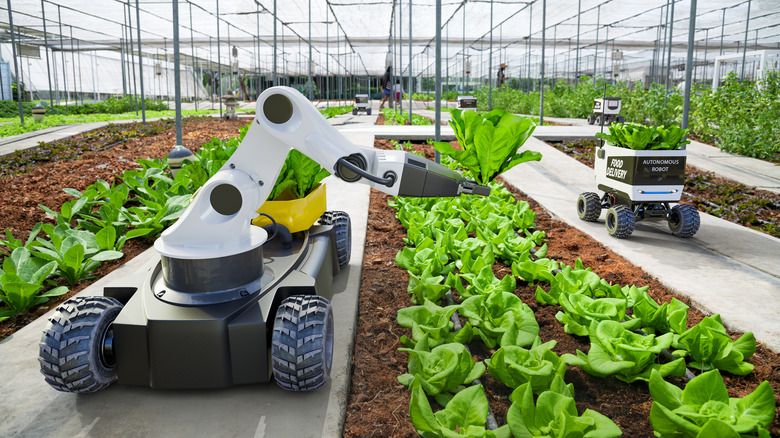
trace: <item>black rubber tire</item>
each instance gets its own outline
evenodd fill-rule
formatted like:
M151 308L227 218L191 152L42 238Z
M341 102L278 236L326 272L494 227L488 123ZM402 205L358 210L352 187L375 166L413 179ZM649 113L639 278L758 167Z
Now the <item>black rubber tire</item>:
M371 108L367 108L366 110L366 114L370 116L372 114L372 110Z
M273 374L277 384L283 389L291 391L308 391L315 390L325 385L330 377L333 352L333 317L329 301L323 297L312 295L299 295L286 298L277 310L273 326L272 345L272 362Z
M320 223L323 225L332 225L334 229L339 267L343 268L348 265L351 257L351 221L349 216L346 212L340 211L327 211L321 216Z
M602 208L600 198L596 193L590 192L585 192L580 194L577 200L577 212L580 219L589 222L595 222L600 216Z
M605 222L608 233L617 238L627 238L632 234L635 226L635 216L633 211L626 205L618 205L608 208Z
M352 110L352 114L355 115L357 115L357 108L353 108Z
M43 334L39 346L39 361L41 369L47 383L57 390L65 392L88 393L99 391L107 387L117 379L116 370L114 363L105 363L113 360L104 357L103 348L105 337L109 332L112 323L124 306L114 298L99 296L88 297L76 297L69 299L58 306Z
M688 238L694 236L698 230L700 225L700 216L695 206L687 204L678 204L670 209L668 220L668 224L672 234L679 237Z
M595 121L595 125L599 126L603 126L604 122L604 120L602 116L596 116Z
M587 121L589 125L593 125L594 124L596 119L594 115L590 115L587 117Z
M625 122L625 118L622 116L618 116L617 119L617 123L623 123Z

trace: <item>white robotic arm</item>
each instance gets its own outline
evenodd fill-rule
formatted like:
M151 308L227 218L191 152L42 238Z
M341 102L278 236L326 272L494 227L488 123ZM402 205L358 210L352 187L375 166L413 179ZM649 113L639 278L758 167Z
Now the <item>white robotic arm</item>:
M392 195L426 197L441 197L458 196L462 193L488 195L490 189L463 178L459 173L420 157L401 151L385 151L357 147L335 130L304 96L294 89L286 87L273 87L262 93L257 102L256 117L241 144L227 163L199 191L193 201L174 225L167 229L155 243L155 248L165 257L180 259L200 259L232 256L253 250L265 242L268 236L263 229L251 225L251 220L257 216L257 210L267 198L279 174L290 149L295 148L345 181L367 183L376 189Z

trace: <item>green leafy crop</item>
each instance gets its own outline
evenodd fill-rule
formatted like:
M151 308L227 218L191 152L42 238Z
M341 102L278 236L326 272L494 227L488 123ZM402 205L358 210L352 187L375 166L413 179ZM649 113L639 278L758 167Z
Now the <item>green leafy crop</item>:
M448 393L458 391L483 375L485 371L485 364L481 362L475 363L470 354L463 344L457 343L448 343L439 345L427 352L427 341L422 340L416 344L414 349L402 348L398 351L404 351L409 353L408 369L409 373L399 376L398 381L409 388L414 380L419 381L420 385L427 395L436 396L440 404L446 405L451 397Z
M688 355L693 360L688 364L693 368L704 370L720 369L736 375L745 375L751 372L754 366L746 361L755 353L756 344L753 332L748 332L735 341L729 337L719 315L717 314L705 318L698 324L680 335L678 343L674 346L681 349L673 353L678 356Z
M330 175L328 171L321 167L318 163L307 156L294 149L289 152L274 187L269 196L268 200L277 200L302 199L307 195L326 177Z
M43 293L39 293L44 286L44 282L57 266L57 263L53 261L47 262L41 259L32 257L28 248L18 246L9 257L5 258L2 266L3 272L0 276L0 299L9 309L0 309L0 321L24 312L35 306L47 302L50 297L62 295L68 291L67 287L62 286L54 288Z
M405 345L412 347L426 337L426 341L430 348L449 342L457 342L466 343L471 341L472 331L471 326L467 324L457 332L452 332L453 324L450 319L451 315L461 306L457 305L442 307L428 300L424 300L424 304L400 309L397 313L397 320L399 325L412 329L412 341L404 336L400 340Z
M615 146L637 150L669 150L678 149L683 146L690 143L690 141L685 140L689 130L673 126L667 128L663 126L647 126L630 124L614 123L609 128L609 134L601 133L597 133L596 137L604 139L609 143Z
M566 354L562 356L563 360L572 365L577 365L590 374L600 377L612 375L621 380L630 383L636 380L648 380L652 370L658 370L662 376L672 375L681 377L685 371L685 361L681 358L665 364L655 363L659 353L670 346L674 335L670 333L657 337L653 335L643 336L627 330L618 322L605 320L598 323L594 322L589 327L591 347L587 355L578 350L576 356Z
M463 301L460 309L463 316L467 317L473 326L475 332L489 348L494 348L498 343L502 346L510 345L523 346L531 345L539 332L539 327L532 310L513 293L500 291L496 291L490 294L473 296Z
M598 412L588 409L580 416L576 408L573 391L573 385L566 385L560 376L555 376L549 390L542 392L534 403L533 391L531 383L525 383L514 390L510 398L513 402L507 413L507 421L513 437L544 437L548 438L559 437L583 437L618 438L622 433L621 429L611 420Z
M489 358L485 360L490 375L511 388L515 388L526 383L530 383L534 393L538 394L549 389L555 376L563 377L566 370L566 364L552 349L557 344L554 340L542 344L538 336L529 349L509 345L499 349Z
M691 438L707 438L712 437L727 438L754 437L769 438L771 434L766 430L775 418L775 396L772 388L767 381L762 382L752 393L742 398L730 398L720 373L716 369L701 374L690 381L682 390L676 386L663 380L659 373L653 372L649 381L649 388L653 401L650 414L650 423L658 437Z
M533 120L520 117L502 110L497 109L483 115L474 111L451 110L452 119L450 123L463 150L458 150L443 142L434 143L434 148L443 155L452 157L480 184L484 185L494 180L498 175L523 162L540 160L542 156L539 152L527 151L517 154L518 150L530 136L536 126Z
M509 438L507 427L505 426L495 431L487 430L485 426L488 412L488 402L481 385L472 386L457 393L443 410L434 413L424 391L419 383L415 381L412 385L412 394L410 404L410 415L412 423L422 437L427 438L445 437L450 438L462 437L477 438L489 438L504 437Z

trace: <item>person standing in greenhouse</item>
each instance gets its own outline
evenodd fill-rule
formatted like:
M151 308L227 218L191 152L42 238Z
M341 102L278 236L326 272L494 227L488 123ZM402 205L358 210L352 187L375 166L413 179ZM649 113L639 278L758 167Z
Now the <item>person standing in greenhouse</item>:
M501 63L497 75L497 86L498 90L501 90L502 84L502 83L508 79L508 78L505 77L505 73L504 72L507 66L505 63Z
M397 78L396 83L393 87L394 97L396 102L400 102L402 97L403 91L401 83L402 82L398 79Z
M386 71L380 81L380 85L382 89L383 96L380 101L380 105L379 109L382 109L389 98L391 94L391 74L392 66L388 66Z

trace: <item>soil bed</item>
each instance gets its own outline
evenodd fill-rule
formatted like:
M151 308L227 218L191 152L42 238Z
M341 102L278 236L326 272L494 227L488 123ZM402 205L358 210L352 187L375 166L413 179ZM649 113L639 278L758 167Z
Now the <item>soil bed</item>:
M411 336L411 330L397 325L396 318L397 310L413 305L406 289L409 279L408 274L394 263L395 256L402 248L406 230L395 217L396 211L387 205L388 196L372 190L368 221L359 304L357 335L352 364L352 385L348 402L344 436L351 437L386 436L401 437L418 436L409 417L410 390L397 382L396 377L406 372L407 354L398 351L401 335ZM562 222L555 220L534 201L510 186L517 199L529 201L537 215L537 229L546 231L549 248L548 257L572 265L577 258L607 281L624 285L650 286L649 292L658 302L669 302L674 295L655 279L585 234ZM574 383L578 412L591 408L611 418L627 437L654 437L648 418L652 401L646 383L638 382L630 385L613 378L596 378L571 365L565 376L566 383ZM519 281L515 293L533 309L539 325L542 341L557 340L556 353L576 353L577 349L587 352L590 340L566 334L555 316L560 306L540 306L534 299L536 285ZM760 344L751 361L755 366L754 373L740 377L723 373L731 397L742 397L751 392L762 380L769 380L775 390L776 400L780 407L780 356ZM482 379L490 405L499 425L505 424L511 390L487 374ZM491 354L478 341L469 346L476 360L483 360ZM697 323L706 315L692 308L688 315L689 327ZM414 149L424 151L429 159L434 153L427 145L413 144ZM385 149L395 148L390 141L376 140L375 147ZM500 263L495 270L499 278L512 272ZM770 430L773 436L780 436L780 423L776 418ZM690 305L689 301L682 297L676 297Z
M406 290L409 275L395 264L395 255L403 246L404 229L395 217L395 211L387 205L388 196L372 190L369 212L351 381L344 435L350 437L386 436L404 437L417 435L409 418L409 391L397 382L396 377L406 372L407 354L398 352L400 337L411 332L396 323L396 311L412 304ZM66 186L82 190L99 178L112 182L123 170L136 168L135 160L139 158L163 158L175 143L173 126L169 125L154 134L131 134L108 149L101 149L106 139L97 134L92 140L72 139L81 142L84 151L69 157L60 156L32 164L19 175L19 170L3 169L5 177L0 180L0 223L17 237L24 240L36 221L51 221L37 205L42 203L53 209L69 198L62 190ZM552 219L543 208L517 191L513 191L517 198L529 201L537 214L537 228L547 233L550 257L570 265L577 257L607 281L624 285L650 286L650 293L657 301L669 301L672 296L659 282L589 237L564 223ZM628 385L613 378L596 378L584 373L577 367L570 367L565 380L574 384L578 410L594 409L613 419L623 430L625 437L653 437L648 418L651 400L645 383ZM588 340L566 334L554 316L559 309L554 306L539 306L533 298L536 285L519 282L516 292L535 312L543 342L556 339L556 353L575 353L577 349L588 351ZM770 380L780 406L780 357L760 344L751 361L755 366L754 372L743 378L724 374L731 397L743 397L764 380ZM249 120L229 122L207 118L184 120L184 146L194 151L213 137L224 138L234 137ZM483 380L490 405L500 425L505 423L510 389L486 375ZM60 297L35 310L29 315L0 322L0 341L66 298ZM94 275L102 276L149 247L152 241L133 239L123 249L125 256L120 260L102 265ZM476 359L481 360L492 354L477 342L470 346ZM688 325L696 324L704 315L691 308ZM770 430L773 436L780 436L780 426L777 417ZM498 265L495 269L497 276L510 274L508 267ZM71 291L70 296L87 286L90 281L82 281ZM378 140L375 146L392 150L391 142ZM415 145L423 149L432 158L433 151L426 145Z

